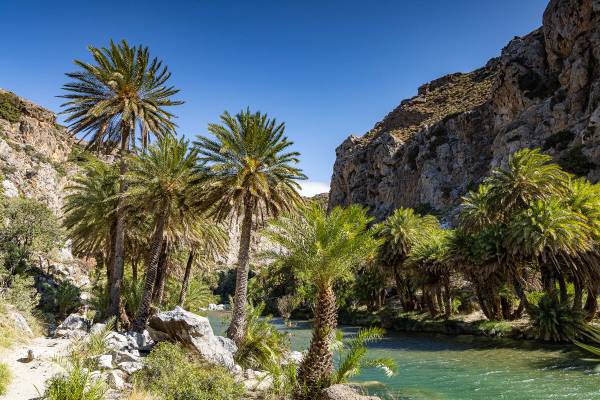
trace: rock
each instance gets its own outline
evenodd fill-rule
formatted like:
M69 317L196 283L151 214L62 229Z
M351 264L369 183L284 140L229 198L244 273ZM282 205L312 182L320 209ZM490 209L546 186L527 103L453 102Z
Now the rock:
M116 363L118 364L124 362L140 362L142 359L138 350L127 350L125 351L115 351L113 354Z
M128 338L124 335L117 332L109 332L105 339L106 346L112 350L117 351L123 350L128 348L129 344Z
M57 331L60 330L64 331L69 330L76 331L74 330L88 331L91 325L91 321L84 316L80 314L72 313L57 327Z
M229 309L228 305L222 304L216 304L210 303L208 306L208 310L211 311L225 311Z
M420 87L417 96L404 101L362 137L350 136L336 149L336 159L331 181L329 208L358 203L369 208L378 220L384 219L399 207L421 207L425 211L437 210L450 213L450 223L462 196L481 182L491 169L506 164L509 154L523 147L540 147L556 161L565 165L578 164L570 170L595 182L600 180L600 68L600 19L598 0L550 0L544 14L542 27L522 37L515 37L502 51L499 57L491 60L483 67L472 72L447 75Z
M208 319L189 312L177 306L174 310L159 313L151 317L149 321L150 332L154 340L163 340L168 337L171 340L178 341L191 350L196 352L206 360L212 363L223 366L231 370L235 365L232 352L233 346L226 339L216 337L213 332L212 328Z
M285 354L282 360L282 365L286 365L290 363L300 364L302 360L304 355L301 352L297 351L292 351L286 354Z
M380 398L375 396L365 396L360 394L355 390L349 386L341 384L337 384L329 387L322 391L322 400L380 400Z
M97 334L103 332L106 328L107 325L103 323L94 323L90 329L90 334Z
M228 338L220 336L215 336L216 340L229 352L233 354L235 354L236 353L238 349L234 341Z
M15 185L15 184L10 181L6 179L5 178L2 182L2 186L3 192L6 197L18 197L19 193L18 189Z
M25 357L24 362L27 363L32 362L36 357L36 356L33 350L31 349L30 348L27 352L27 356Z
M150 334L147 330L144 330L143 333L133 332L127 332L126 336L128 341L129 348L142 351L149 351L153 347L155 343Z
M34 336L34 334L26 319L23 316L23 315L16 311L13 311L9 313L9 314L15 323L17 327L27 335L30 336Z
M100 355L96 357L95 357L97 364L97 368L100 370L108 370L113 368L113 364L112 363L113 359L112 355L108 354L104 354L106 355Z
M143 368L143 364L140 362L129 361L125 361L117 364L118 368L123 371L130 375L139 370Z
M126 375L123 371L119 370L111 370L106 373L106 382L113 388L120 390L126 388Z

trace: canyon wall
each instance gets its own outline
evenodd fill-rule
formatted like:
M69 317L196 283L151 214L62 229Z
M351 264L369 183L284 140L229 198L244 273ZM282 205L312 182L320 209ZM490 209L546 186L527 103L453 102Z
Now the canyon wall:
M489 61L484 67L472 72L447 75L420 87L417 96L404 101L362 137L350 136L336 150L336 158L331 183L329 207L358 203L367 206L376 217L383 218L400 206L449 212L455 209L462 195L479 184L491 169L506 163L509 154L523 147L540 148L568 170L593 181L600 181L600 0L551 0L544 14L542 27L523 37L515 37L502 51L500 56Z

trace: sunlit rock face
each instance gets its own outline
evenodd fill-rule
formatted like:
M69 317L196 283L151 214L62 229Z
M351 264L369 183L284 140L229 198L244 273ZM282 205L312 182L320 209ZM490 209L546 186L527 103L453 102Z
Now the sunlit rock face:
M600 180L600 0L551 0L545 12L542 27L523 37L516 37L503 49L500 56L491 60L482 68L469 73L448 75L420 87L416 96L403 102L362 137L350 136L336 150L336 160L332 176L329 207L358 203L368 206L376 217L383 218L399 206L452 211L467 191L475 187L490 170L505 163L509 154L522 147L540 147L566 169L594 181Z

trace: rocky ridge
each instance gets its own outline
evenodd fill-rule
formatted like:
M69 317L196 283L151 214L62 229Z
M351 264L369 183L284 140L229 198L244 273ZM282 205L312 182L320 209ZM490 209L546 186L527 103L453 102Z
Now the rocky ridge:
M491 169L504 164L512 152L523 147L540 147L566 169L594 181L600 180L600 0L551 0L545 10L542 27L523 37L515 37L503 50L499 57L491 60L482 68L470 73L452 74L433 81L419 88L417 96L404 101L363 137L351 136L336 149L336 158L331 183L329 207L358 203L368 206L376 217L383 218L400 206L447 212L453 210L465 193L476 186Z

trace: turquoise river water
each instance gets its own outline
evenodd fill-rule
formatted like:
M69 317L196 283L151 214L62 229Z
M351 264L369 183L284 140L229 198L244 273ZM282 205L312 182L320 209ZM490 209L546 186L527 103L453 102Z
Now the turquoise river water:
M531 342L491 339L468 336L453 337L441 335L390 333L381 341L369 346L369 357L392 357L398 365L398 374L389 378L377 369L366 369L355 381L363 384L367 392L391 400L457 400L502 399L516 400L573 399L581 400L600 399L600 368L596 368L597 362L582 360L586 355L574 349L559 346L543 347ZM303 350L307 348L311 336L310 323L298 322L294 328L286 328L279 319L274 319L273 323L280 329L289 333L293 350ZM226 326L225 316L212 313L209 317L216 333L222 334ZM340 328L350 337L359 328L347 326Z

